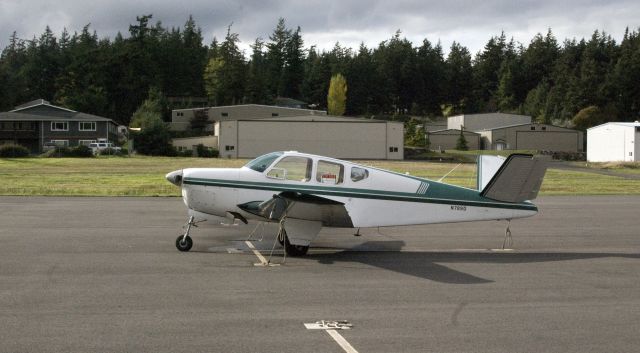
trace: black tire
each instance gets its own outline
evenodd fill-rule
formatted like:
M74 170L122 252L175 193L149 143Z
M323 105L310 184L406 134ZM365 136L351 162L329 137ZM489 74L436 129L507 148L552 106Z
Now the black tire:
M286 254L293 257L298 257L306 255L308 251L309 247L310 246L295 245L290 243L288 237L285 236L284 246Z
M176 247L179 251L183 252L187 252L188 251L192 248L193 242L190 236L188 236L184 237L184 235L180 235L176 240Z

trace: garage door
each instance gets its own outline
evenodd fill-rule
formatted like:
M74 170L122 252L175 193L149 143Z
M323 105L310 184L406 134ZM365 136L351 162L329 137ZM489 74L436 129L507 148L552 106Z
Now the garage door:
M386 147L386 123L331 122L269 121L238 121L238 158L252 158L269 152L293 150L301 152L323 155L337 158L370 159L387 159Z
M558 151L573 152L577 152L578 148L578 134L575 132L553 131L516 131L516 149L525 150Z

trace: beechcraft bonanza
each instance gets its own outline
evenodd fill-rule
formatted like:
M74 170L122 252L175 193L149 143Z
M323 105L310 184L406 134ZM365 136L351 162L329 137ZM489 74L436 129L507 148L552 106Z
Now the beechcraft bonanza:
M513 154L506 158L493 156L480 156L478 160L477 189L472 189L321 156L290 151L270 153L257 158L240 168L192 168L174 171L166 175L166 179L181 188L183 200L188 209L189 219L185 227L186 231L175 240L179 251L190 251L193 242L189 234L192 226L203 221L222 223L230 218L245 223L251 221L280 223L276 238L284 247L285 255L301 256L306 254L310 244L324 227L363 228L490 220L509 220L536 215L537 207L530 201L536 198L546 170L546 162L531 155ZM507 225L506 235L510 238L510 231Z

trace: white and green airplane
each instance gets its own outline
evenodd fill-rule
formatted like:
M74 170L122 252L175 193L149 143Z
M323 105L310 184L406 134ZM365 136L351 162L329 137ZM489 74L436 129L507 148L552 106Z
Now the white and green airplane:
M176 247L181 251L190 251L193 242L189 234L192 225L204 221L220 223L230 218L242 221L277 222L281 225L277 238L284 247L285 253L294 256L301 256L307 253L310 244L323 227L362 228L489 220L508 220L532 216L537 213L537 207L530 201L536 198L546 170L546 162L530 155L513 154L506 158L493 156L480 156L478 160L477 189L472 189L321 156L290 151L270 153L257 158L240 168L192 168L174 171L166 175L167 180L181 188L183 200L188 209L189 220L185 232L176 239Z

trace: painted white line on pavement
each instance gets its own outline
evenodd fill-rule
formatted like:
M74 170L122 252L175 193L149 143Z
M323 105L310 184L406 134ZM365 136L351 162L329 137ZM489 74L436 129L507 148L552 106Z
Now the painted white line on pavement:
M358 353L358 352L354 347L350 345L351 344L342 337L336 330L330 329L331 330L326 330L326 331L341 347L345 352L350 353Z
M260 253L254 246L250 241L245 241L245 242L247 245L258 258L260 262L260 264L255 264L264 266L268 265L268 262L264 256L260 254Z

